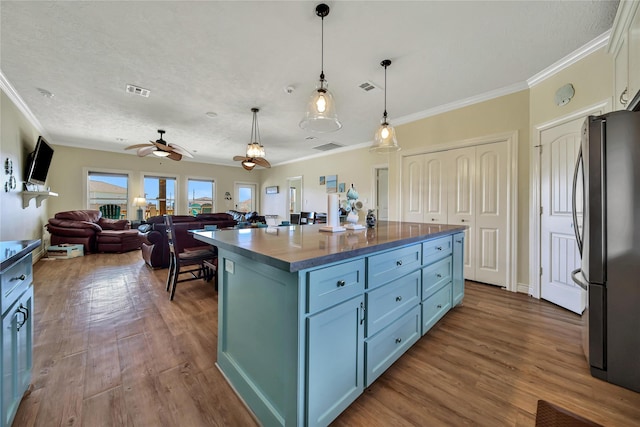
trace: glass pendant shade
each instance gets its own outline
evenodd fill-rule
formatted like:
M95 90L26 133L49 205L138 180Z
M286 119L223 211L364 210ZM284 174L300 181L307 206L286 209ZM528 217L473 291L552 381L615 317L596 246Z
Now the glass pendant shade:
M326 80L321 81L318 88L311 93L304 118L299 124L302 129L318 132L329 132L336 131L342 127L341 123L338 119L333 96L328 89Z
M248 143L246 154L247 157L256 158L261 157L259 158L264 158L266 153L263 146L257 142L253 142L249 144Z
M400 150L396 137L395 129L387 123L386 119L383 119L383 122L377 130L375 134L373 144L370 148L370 152L385 153L394 152Z
M398 151L401 149L397 142L395 130L388 122L387 118L386 99L387 80L386 75L387 66L391 65L391 61L387 59L381 62L380 65L384 67L385 71L384 102L384 111L381 123L374 136L373 144L370 148L370 152L374 152L382 154Z

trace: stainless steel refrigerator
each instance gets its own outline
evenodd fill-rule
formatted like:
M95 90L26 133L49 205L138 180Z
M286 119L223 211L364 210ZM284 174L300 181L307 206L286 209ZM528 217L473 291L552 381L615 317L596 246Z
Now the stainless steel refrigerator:
M572 272L573 280L588 291L588 307L584 314L587 335L585 341L585 353L589 362L592 376L640 392L640 111L617 111L600 116L592 116L586 119L582 132L582 141L574 176L574 227L581 255L581 268ZM583 194L582 201L576 199L576 194Z

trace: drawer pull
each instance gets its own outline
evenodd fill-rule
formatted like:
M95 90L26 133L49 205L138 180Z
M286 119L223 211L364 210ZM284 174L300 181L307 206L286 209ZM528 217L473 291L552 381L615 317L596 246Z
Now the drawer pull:
M395 298L396 302L398 302L402 301L402 296L398 296Z
M337 283L337 287L344 287L346 283L345 282L344 280L339 280Z
M402 266L402 260L398 260L397 262L396 260L396 265L398 266Z
M402 342L402 338L396 338L395 341L396 344L398 344Z
M461 239L457 239L456 242L458 243L462 243L462 240Z
M27 278L26 277L23 273L22 275L18 277L14 277L9 280L12 281L17 280L21 281L23 281Z
M442 246L438 246L435 248L439 251L442 251L443 250Z
M437 278L442 278L442 274L438 273L436 275Z
M438 304L437 307L438 309L442 308L442 304Z

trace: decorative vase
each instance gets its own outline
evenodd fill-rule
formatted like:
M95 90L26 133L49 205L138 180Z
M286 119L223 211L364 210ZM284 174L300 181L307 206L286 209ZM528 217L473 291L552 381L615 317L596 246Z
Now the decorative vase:
M346 196L348 200L356 201L359 197L359 195L358 193L355 189L353 184L352 184L350 189L347 192Z
M369 228L371 228L375 227L376 222L376 218L373 210L369 209L366 218L366 223Z

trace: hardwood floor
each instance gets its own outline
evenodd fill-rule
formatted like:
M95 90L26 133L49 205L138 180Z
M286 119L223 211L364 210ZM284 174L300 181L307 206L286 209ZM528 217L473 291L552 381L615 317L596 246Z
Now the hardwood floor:
M148 270L138 251L121 254L97 254L69 260L40 261L35 265L34 364L31 390L21 403L13 426L83 425L88 426L252 426L257 424L214 365L217 347L217 296L211 283L196 281L179 284L173 303L165 291L166 270ZM580 344L580 317L551 304L489 286L468 282L463 306L455 308L368 389L333 423L337 426L432 426L443 425L534 426L537 399L544 399L606 426L640 426L640 394L591 377Z

